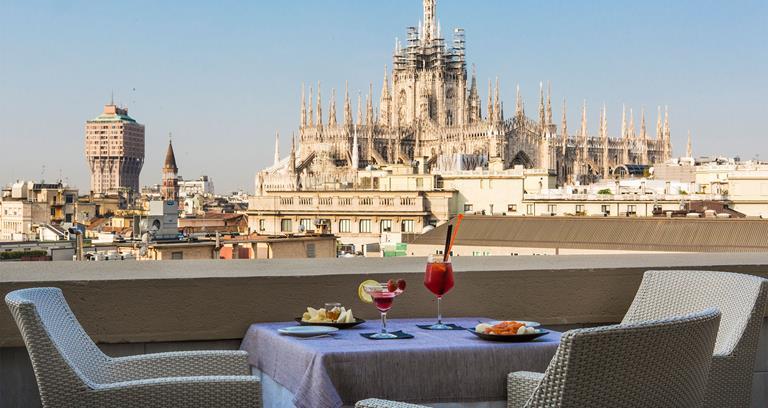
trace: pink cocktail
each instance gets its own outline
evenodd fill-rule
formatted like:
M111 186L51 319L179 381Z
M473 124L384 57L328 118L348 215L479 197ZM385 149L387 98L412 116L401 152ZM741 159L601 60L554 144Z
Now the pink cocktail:
M371 294L374 304L379 311L383 313L387 312L392 308L394 299L398 295L394 292L375 292Z
M378 285L370 285L364 286L364 291L371 296L374 304L381 314L382 326L381 332L371 336L372 338L383 339L388 339L397 338L397 336L387 332L386 323L387 323L386 316L388 311L392 308L395 297L403 293L403 290L398 289L391 291L386 284L380 284Z

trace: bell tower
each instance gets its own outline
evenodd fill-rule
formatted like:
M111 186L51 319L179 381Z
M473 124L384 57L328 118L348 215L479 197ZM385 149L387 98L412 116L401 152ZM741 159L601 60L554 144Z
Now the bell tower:
M169 145L167 151L163 168L162 192L162 197L164 201L173 201L178 202L179 196L178 173L175 156L171 140L169 140Z

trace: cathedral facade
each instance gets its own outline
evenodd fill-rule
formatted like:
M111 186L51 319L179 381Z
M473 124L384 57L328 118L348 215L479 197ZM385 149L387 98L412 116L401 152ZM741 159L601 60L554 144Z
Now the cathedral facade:
M436 0L423 0L423 18L417 27L409 27L405 43L396 39L391 72L386 67L378 101L374 101L374 91L371 85L363 106L363 96L358 94L354 117L352 99L346 86L340 121L336 103L336 92L332 89L327 116L324 112L321 84L302 90L300 125L298 144L294 141L290 157L281 161L277 152L274 166L259 174L260 184L276 182L280 175L290 174L296 188L310 187L310 178L339 179L366 167L422 162L432 171L472 170L478 167L504 169L519 165L529 168L544 168L556 172L559 183L588 182L620 174L633 164L650 165L668 160L671 154L669 115L658 110L655 136L649 137L645 112L641 112L638 132L633 111L623 113L620 136L609 136L605 106L600 111L598 135L590 135L587 129L587 102L581 106L581 122L575 132L569 134L564 102L560 125L553 119L551 92L541 84L537 118L527 116L518 86L514 112L508 116L500 99L499 81L489 82L486 101L481 100L475 68L469 73L465 53L464 29L455 29L449 45L444 38L436 14Z

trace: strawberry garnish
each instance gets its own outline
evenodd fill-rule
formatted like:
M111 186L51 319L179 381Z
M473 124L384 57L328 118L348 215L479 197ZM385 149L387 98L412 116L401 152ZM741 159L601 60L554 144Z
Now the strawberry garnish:
M402 291L404 291L406 287L406 281L403 279L398 279L397 282L397 288Z
M397 285L395 281L396 280L390 279L387 283L387 289L389 292L393 292L396 291L398 286Z

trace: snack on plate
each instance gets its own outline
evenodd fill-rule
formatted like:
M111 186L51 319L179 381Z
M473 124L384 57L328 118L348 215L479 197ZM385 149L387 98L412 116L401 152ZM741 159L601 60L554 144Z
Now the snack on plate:
M354 323L356 320L351 309L346 309L345 307L341 307L339 311L334 309L330 314L325 308L317 309L308 306L307 312L305 312L302 317L302 321L312 323ZM331 317L337 314L338 312L338 318L332 319Z
M476 332L480 333L498 335L511 335L532 334L536 332L535 327L526 327L525 324L515 321L503 321L493 325L482 323L478 324L475 328Z

